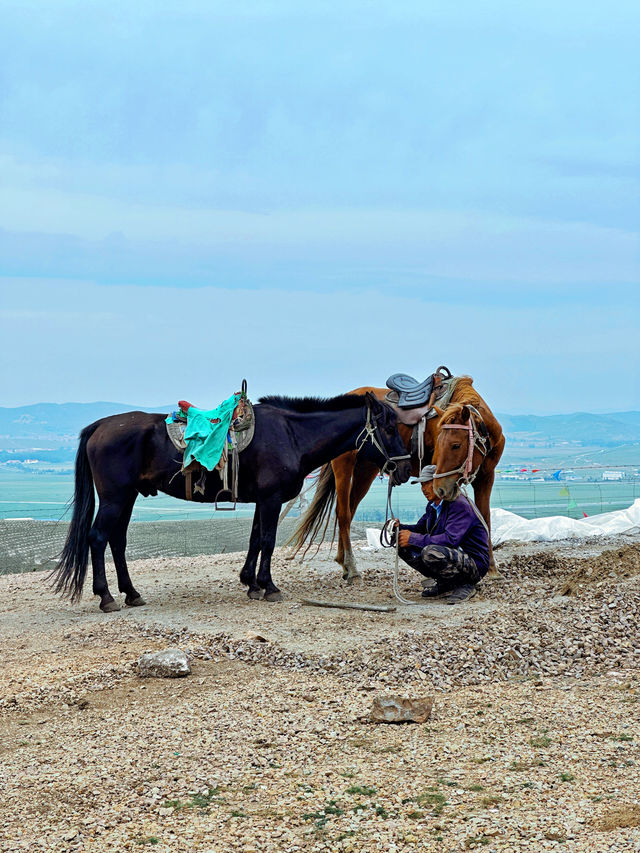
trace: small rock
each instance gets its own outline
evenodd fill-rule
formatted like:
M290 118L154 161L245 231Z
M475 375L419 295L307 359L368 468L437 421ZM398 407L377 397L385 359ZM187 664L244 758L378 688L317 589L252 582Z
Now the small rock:
M183 677L191 673L191 671L186 654L180 649L176 648L170 648L154 653L146 653L141 656L138 662L138 675L141 677L151 677L172 678Z
M376 722L394 723L409 722L421 723L430 718L433 704L433 697L412 698L388 694L384 694L374 697L371 712L371 721Z
M261 643L269 643L268 639L261 635L253 632L249 632L245 635L245 639Z

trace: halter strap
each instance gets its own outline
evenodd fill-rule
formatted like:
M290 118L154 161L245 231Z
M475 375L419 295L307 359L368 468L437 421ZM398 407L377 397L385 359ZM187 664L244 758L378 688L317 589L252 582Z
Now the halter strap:
M472 482L475 477L475 472L473 472L473 454L476 447L484 457L487 453L487 449L484 440L480 435L475 428L475 423L472 415L470 415L468 424L446 424L442 425L441 429L457 429L467 431L468 435L468 451L465 461L457 468L449 471L434 475L434 479L442 478L455 474L461 473L463 482L466 483Z

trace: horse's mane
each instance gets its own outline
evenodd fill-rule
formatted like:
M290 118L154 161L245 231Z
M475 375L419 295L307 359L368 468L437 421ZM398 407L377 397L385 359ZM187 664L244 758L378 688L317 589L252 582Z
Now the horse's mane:
M301 413L310 413L324 411L337 411L362 407L365 402L363 395L345 394L330 398L310 397L293 397L272 395L260 397L258 402L278 408Z

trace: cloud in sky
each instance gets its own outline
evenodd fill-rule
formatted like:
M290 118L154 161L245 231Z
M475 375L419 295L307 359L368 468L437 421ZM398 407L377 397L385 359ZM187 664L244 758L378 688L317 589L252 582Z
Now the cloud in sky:
M471 373L493 407L500 411L540 413L595 408L624 409L638 407L637 300L627 288L610 300L586 299L577 318L573 300L550 311L546 302L486 298L464 308L453 293L401 295L367 290L332 294L299 291L204 288L179 291L169 287L103 286L85 282L23 280L1 282L5 291L3 356L8 366L0 405L18 405L47 400L66 401L116 400L131 404L154 405L185 397L206 406L229 395L246 375L253 395L272 393L331 395L364 384L383 384L387 376L400 370L424 377L443 362L456 373ZM628 381L631 374L635 380L635 397ZM624 371L624 381L616 381L616 371Z
M249 328L243 372L263 391L331 393L365 382L381 382L394 370L425 373L441 363L478 376L507 412L603 408L593 397L593 377L607 378L610 408L638 406L637 360L630 342L638 339L638 144L640 116L635 107L640 74L636 40L640 13L635 2L606 7L542 1L522 8L495 2L400 2L384 9L363 1L339 4L250 1L234 8L193 0L172 4L21 0L6 0L0 37L0 262L3 338L20 347L29 339L29 355L4 348L6 403L114 397L141 403L163 402L178 380L162 344L178 335L191 343L198 366L233 349L233 333L218 317L239 317ZM192 377L194 396L212 401L210 376L202 368ZM80 376L75 361L92 351L91 372ZM56 364L55 375L43 381L42 364Z

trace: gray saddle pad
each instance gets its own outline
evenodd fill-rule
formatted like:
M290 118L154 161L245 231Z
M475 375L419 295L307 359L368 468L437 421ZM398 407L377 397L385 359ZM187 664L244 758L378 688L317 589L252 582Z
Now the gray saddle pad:
M230 427L230 431L234 434L238 452L241 452L248 447L253 438L255 429L255 416L252 404L247 398L243 401L244 410L240 415L232 420Z
M175 422L173 423L166 423L166 427L168 435L175 447L182 453L186 450L186 443L184 439L184 435L187 424Z

